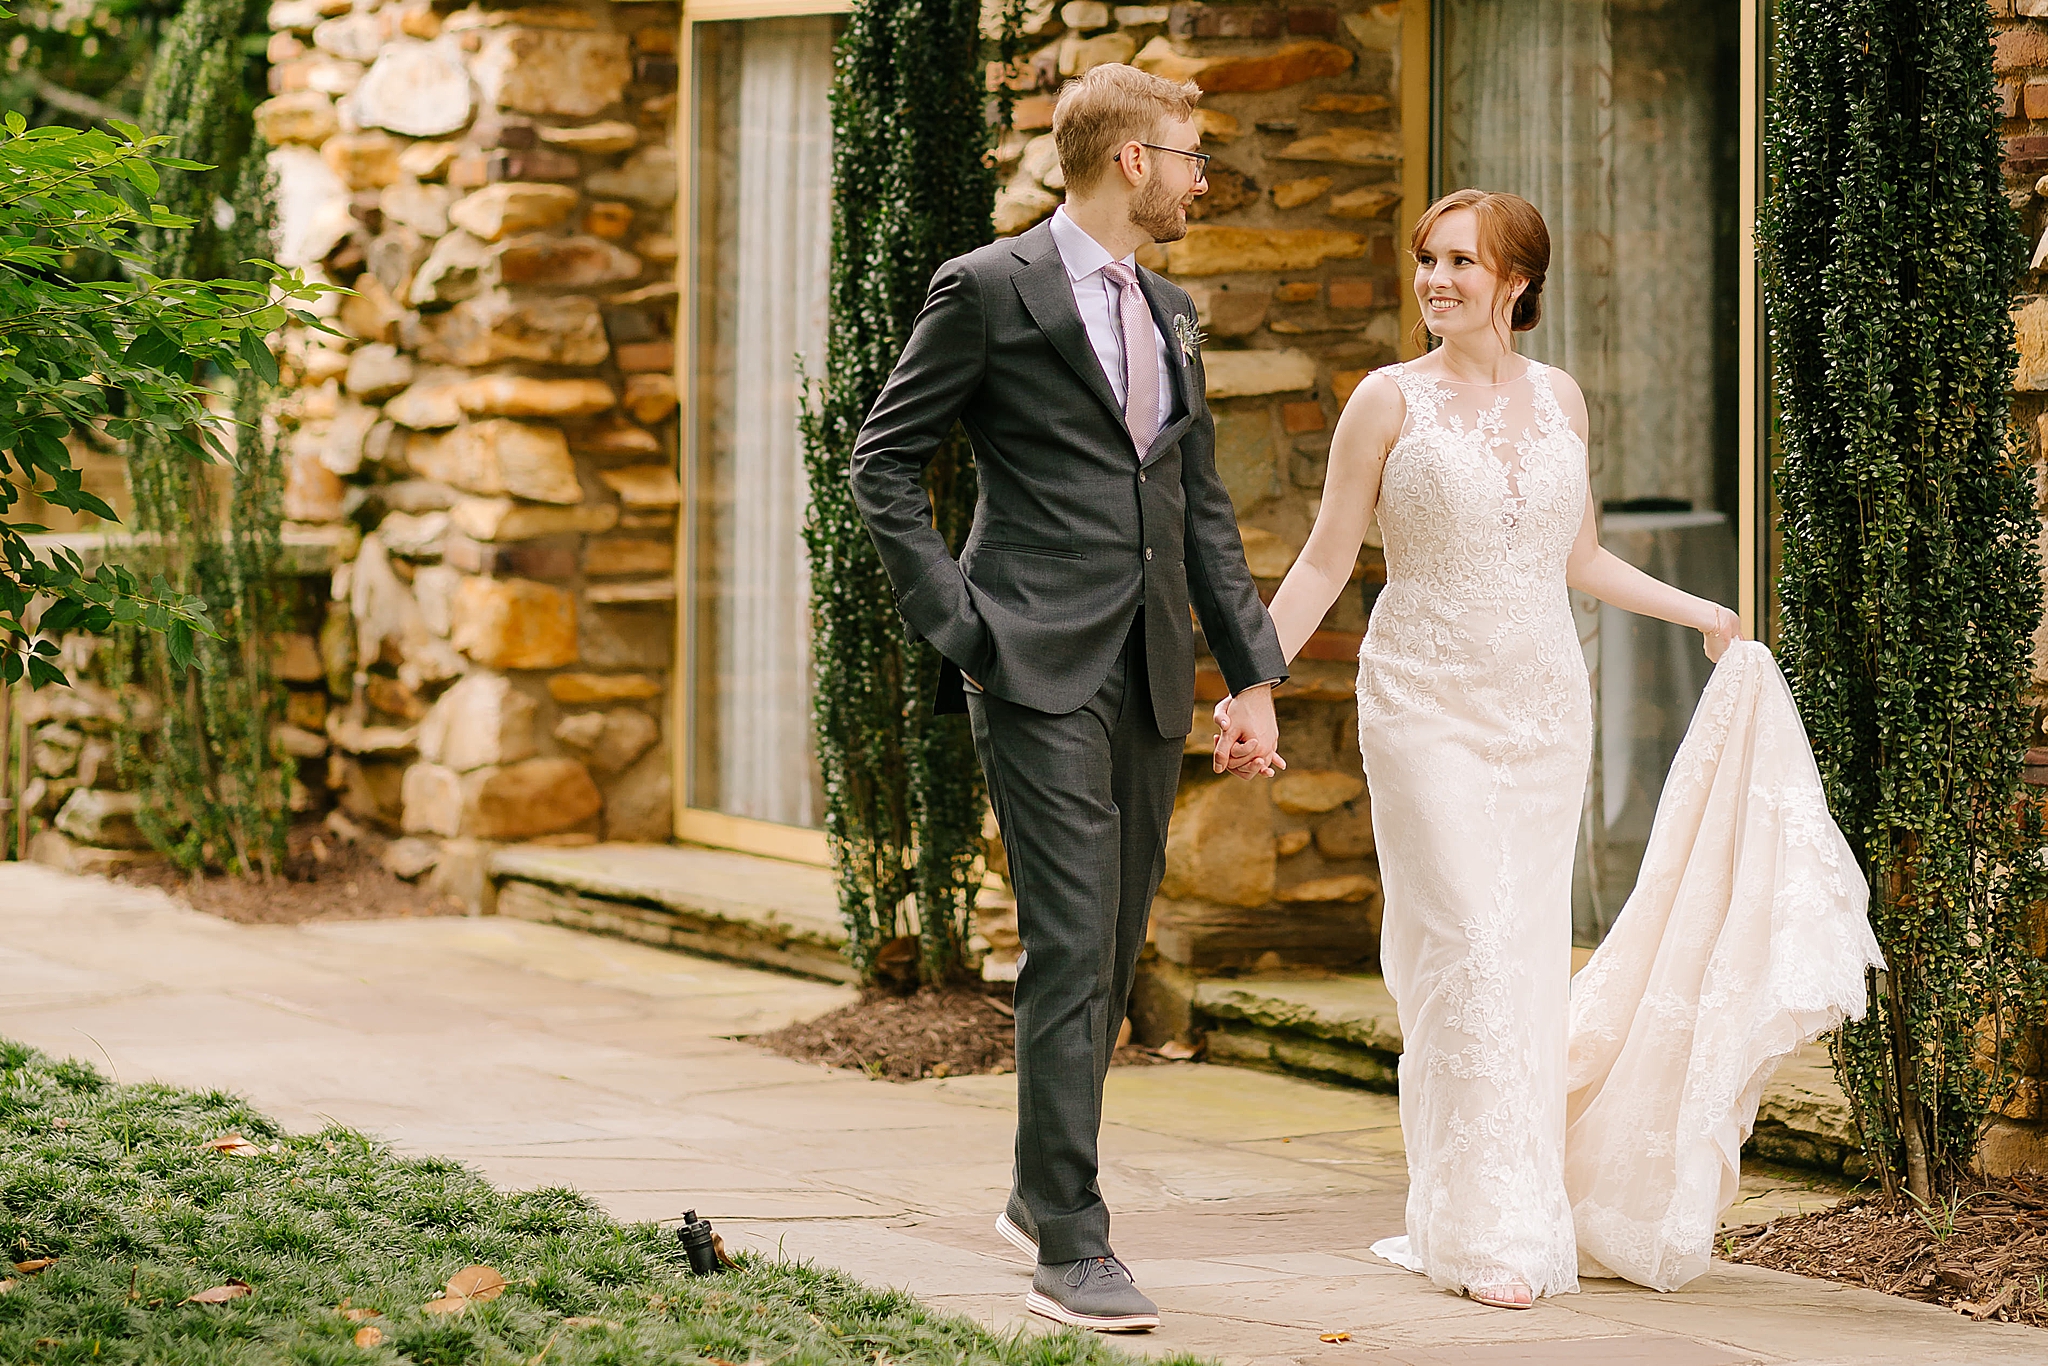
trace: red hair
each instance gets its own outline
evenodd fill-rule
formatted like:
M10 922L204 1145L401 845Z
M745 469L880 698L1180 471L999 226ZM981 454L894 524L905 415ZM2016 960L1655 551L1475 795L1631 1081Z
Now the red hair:
M1527 285L1514 302L1509 320L1512 331L1531 331L1541 319L1541 294L1551 257L1550 235L1539 211L1527 200L1516 194L1468 188L1457 190L1435 201L1421 215L1411 235L1411 256L1419 253L1437 222L1450 211L1471 210L1477 221L1479 255L1486 266L1502 280L1504 289L1519 280Z

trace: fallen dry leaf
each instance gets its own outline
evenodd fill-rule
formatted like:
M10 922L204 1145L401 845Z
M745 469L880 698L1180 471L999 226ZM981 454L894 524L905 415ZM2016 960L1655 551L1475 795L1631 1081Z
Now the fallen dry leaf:
M1320 1341L1327 1343L1337 1343L1350 1341L1350 1334L1345 1331L1339 1330L1335 1331L1325 1332L1320 1335Z
M503 1293L509 1283L493 1268L482 1265L472 1265L456 1273L446 1284L444 1297L430 1302L423 1306L425 1312L435 1314L459 1314L473 1303L487 1302Z
M1173 1060L1190 1060L1197 1056L1199 1050L1178 1040L1169 1040L1159 1046L1156 1051L1159 1056Z
M16 1273L22 1276L30 1276L38 1273L56 1262L57 1258L37 1258L13 1263L13 1268Z
M0 1295L10 1291L16 1283L15 1279L0 1279Z
M600 1317L592 1316L571 1316L560 1320L563 1326L582 1328L601 1326L616 1330L621 1329L623 1325Z
M381 1311L365 1307L353 1307L350 1298L345 1298L336 1308L336 1313L353 1322L361 1322L368 1319L381 1317Z
M238 1279L231 1279L224 1284L201 1291L186 1298L185 1303L217 1304L253 1294L253 1288L248 1284Z
M260 1146L249 1141L238 1132L230 1132L206 1144L207 1149L231 1155L242 1156L254 1155L264 1151Z
M373 1325L366 1325L357 1329L353 1337L354 1344L359 1348L373 1348L384 1342L384 1334L381 1329Z

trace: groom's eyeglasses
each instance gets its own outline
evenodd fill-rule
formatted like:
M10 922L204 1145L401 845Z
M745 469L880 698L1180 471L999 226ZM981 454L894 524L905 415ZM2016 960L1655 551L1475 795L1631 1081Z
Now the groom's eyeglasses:
M1139 146L1170 153L1190 159L1196 163L1196 180L1206 180L1206 168L1211 158L1209 154L1189 151L1169 146L1139 142ZM1120 152L1117 157L1111 159L1115 162L1120 159Z

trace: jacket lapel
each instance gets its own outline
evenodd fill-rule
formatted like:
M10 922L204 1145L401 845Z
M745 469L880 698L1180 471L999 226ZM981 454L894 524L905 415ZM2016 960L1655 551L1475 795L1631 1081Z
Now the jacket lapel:
M1011 278L1027 311L1067 364L1106 408L1120 430L1124 429L1124 416L1086 334L1086 330L1075 305L1072 287L1049 228L1042 226L1025 235L1014 252L1026 262Z

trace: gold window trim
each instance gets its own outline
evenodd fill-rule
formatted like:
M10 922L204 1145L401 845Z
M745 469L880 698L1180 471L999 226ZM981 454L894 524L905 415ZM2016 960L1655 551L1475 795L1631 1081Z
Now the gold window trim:
M851 8L850 0L696 0L685 5L680 27L678 55L679 82L676 127L678 173L675 236L680 246L677 268L679 300L675 378L680 405L678 459L684 496L678 536L676 641L671 691L671 750L675 837L679 840L821 866L831 866L823 831L730 815L689 805L688 764L694 731L692 710L695 597L691 577L695 559L694 470L688 457L695 333L691 320L696 236L691 204L695 139L695 24L847 13Z

